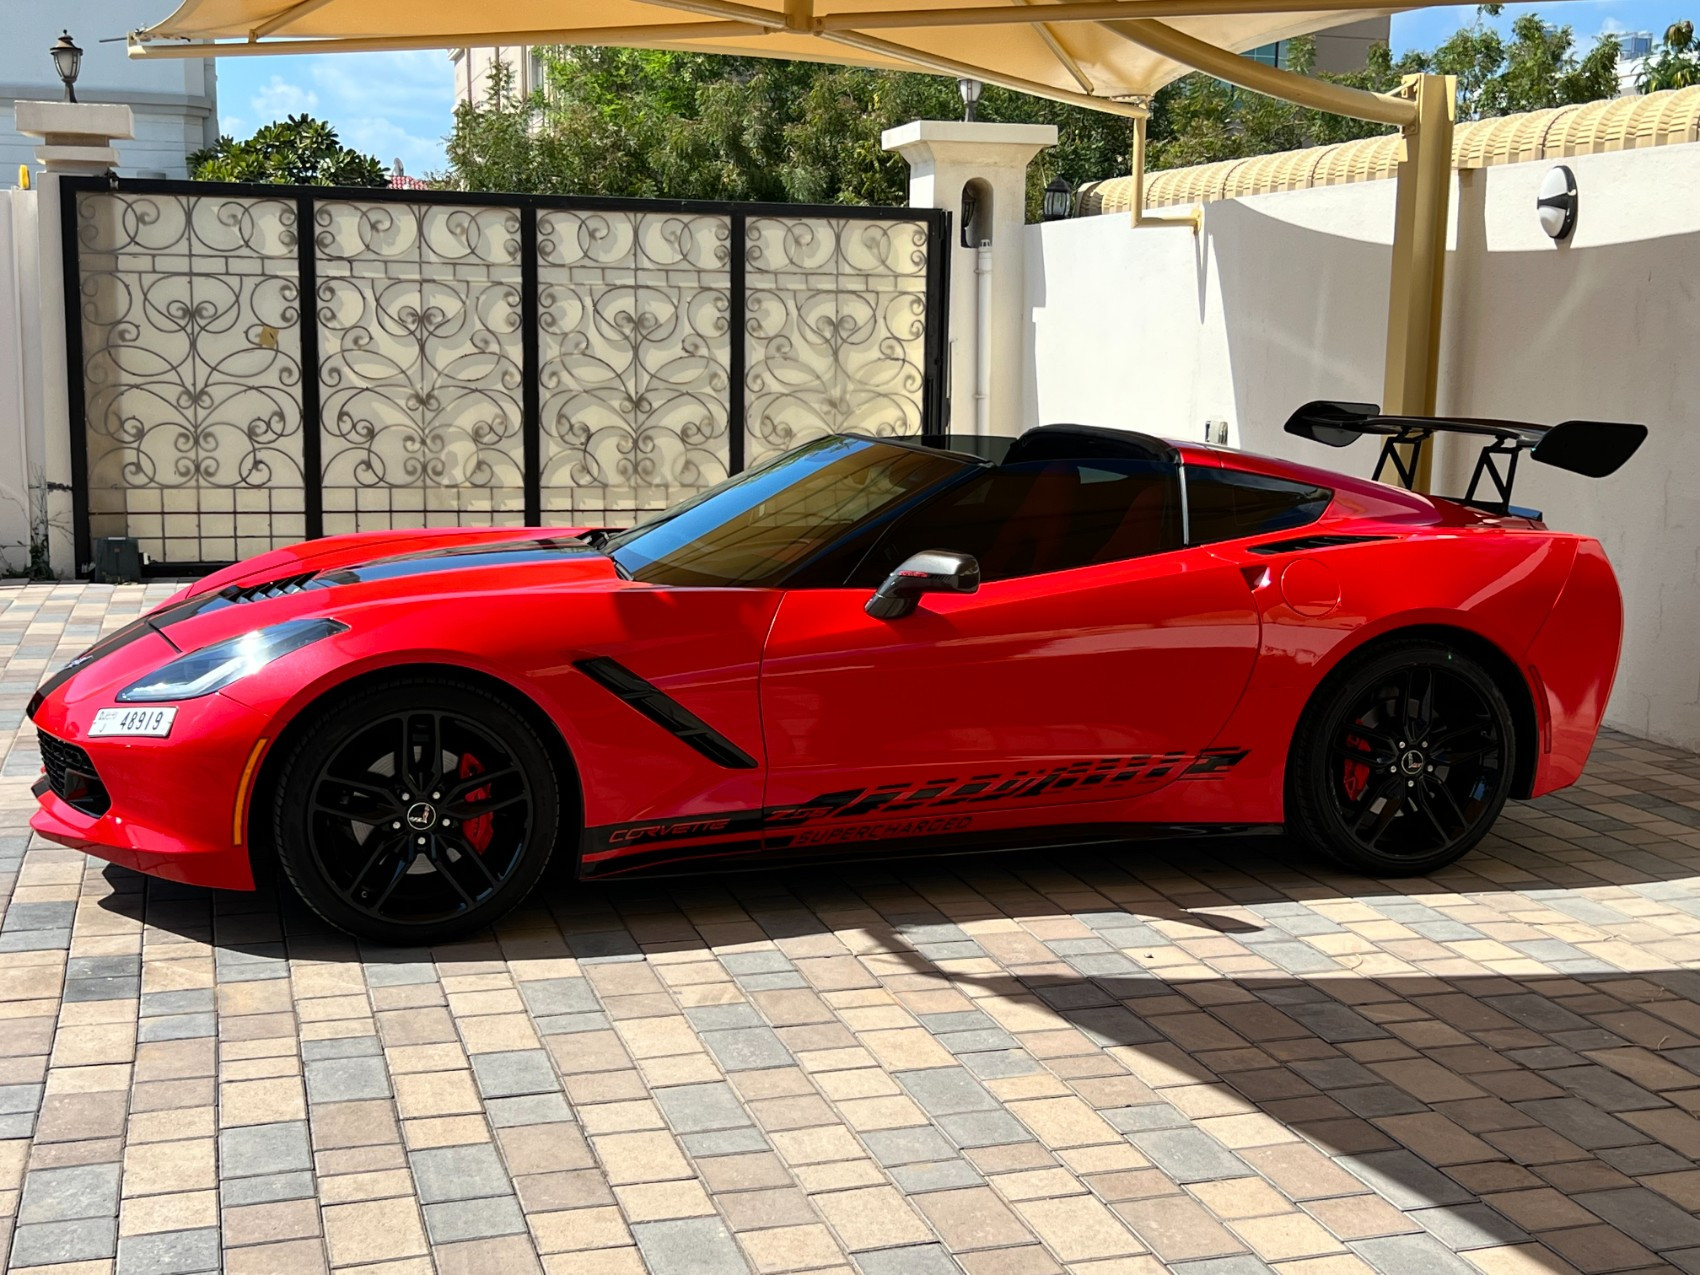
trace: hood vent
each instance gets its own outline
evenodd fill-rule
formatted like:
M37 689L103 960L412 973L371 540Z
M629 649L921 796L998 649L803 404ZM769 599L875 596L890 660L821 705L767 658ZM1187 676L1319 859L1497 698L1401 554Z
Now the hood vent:
M333 582L319 577L317 572L307 572L263 583L245 586L230 586L220 591L218 596L229 603L246 603L290 595L312 588L329 588Z

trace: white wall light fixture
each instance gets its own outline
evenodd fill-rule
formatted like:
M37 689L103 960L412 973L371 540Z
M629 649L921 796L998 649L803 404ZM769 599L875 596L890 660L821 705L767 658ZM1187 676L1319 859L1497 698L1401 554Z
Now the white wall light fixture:
M1578 189L1574 174L1568 166L1556 165L1545 174L1538 191L1536 209L1541 228L1554 241L1564 241L1574 230L1578 204Z

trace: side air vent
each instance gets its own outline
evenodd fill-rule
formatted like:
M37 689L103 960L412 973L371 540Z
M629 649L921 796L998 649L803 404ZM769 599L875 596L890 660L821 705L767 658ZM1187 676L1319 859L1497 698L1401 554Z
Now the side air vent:
M294 594L310 588L330 587L331 581L317 578L317 572L308 572L259 584L247 586L230 586L220 591L219 596L232 603L245 603Z
M1269 555L1316 550L1340 546L1390 540L1395 537L1381 535L1317 534L1276 541L1248 547L1247 552L1262 555Z

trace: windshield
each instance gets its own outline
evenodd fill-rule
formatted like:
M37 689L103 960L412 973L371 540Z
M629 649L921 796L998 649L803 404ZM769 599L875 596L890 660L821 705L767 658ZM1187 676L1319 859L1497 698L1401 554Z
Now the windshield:
M740 474L645 523L610 538L602 547L634 581L668 585L776 587L797 567L853 530L876 520L920 494L977 467L962 458L911 446L833 435L805 445Z

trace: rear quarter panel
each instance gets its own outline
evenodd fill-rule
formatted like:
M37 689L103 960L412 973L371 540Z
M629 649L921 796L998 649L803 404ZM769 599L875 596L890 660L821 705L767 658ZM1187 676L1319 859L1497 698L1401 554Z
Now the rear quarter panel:
M1580 542L1574 536L1496 528L1417 531L1401 528L1388 539L1294 554L1259 556L1232 545L1218 551L1246 569L1263 620L1260 656L1243 698L1216 742L1250 750L1227 785L1170 789L1162 810L1146 816L1177 821L1281 822L1287 754L1309 699L1323 679L1354 651L1396 630L1428 625L1460 629L1492 643L1526 674L1528 653L1566 583ZM1361 531L1373 535L1375 528L1317 525L1306 531ZM1338 599L1326 608L1331 583Z

